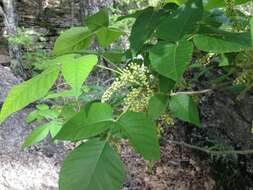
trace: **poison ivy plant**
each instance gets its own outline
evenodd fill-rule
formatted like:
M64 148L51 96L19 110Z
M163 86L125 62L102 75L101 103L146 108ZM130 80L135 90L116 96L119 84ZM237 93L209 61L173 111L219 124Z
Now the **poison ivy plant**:
M46 120L55 119L58 117L59 113L55 110L50 109L48 105L44 104L40 104L36 106L36 109L38 109L34 111L29 114L26 119L27 122L30 123L36 120L41 120L43 118L48 119Z
M131 49L137 52L140 51L144 44L150 37L155 30L156 27L159 22L159 17L158 12L154 9L155 8L149 7L144 10L141 13L137 18L132 28L131 34L129 39L130 41Z
M192 57L193 48L192 43L191 43L187 41L182 41L176 44L170 43L159 43L153 47L150 51L150 56L151 64L152 68L160 74L171 79L175 81L180 81L182 77L182 76L186 69Z
M89 108L88 110L84 108L84 109L77 113L74 117L64 124L64 125L61 131L57 134L56 139L66 140L70 140L74 141L79 140L86 139L97 135L112 127L113 125L113 116L111 107L109 105L100 103L93 103Z
M26 148L39 142L46 138L49 133L49 129L47 124L45 124L41 126L34 129L31 133L26 139L22 146L22 148Z
M179 40L186 34L192 33L197 27L197 23L202 19L203 11L203 5L202 0L189 0L183 5L173 14L168 16L159 26L157 30L157 34L159 38L170 41L177 41Z
M168 96L160 94L158 94L156 95L151 97L149 101L149 103L148 114L151 119L156 120L164 113L165 113L168 106L169 99Z
M107 9L104 9L95 14L88 17L87 16L86 23L87 25L90 30L94 31L100 28L104 27L108 27L109 25L109 14Z
M47 123L40 126L34 129L31 133L25 140L24 144L23 142L22 148L27 148L33 145L38 143L46 138L49 134L49 132L51 136L53 139L60 130L62 126L62 124L55 121L53 121L48 123Z
M165 2L170 3L174 3L180 6L181 5L187 1L185 0L168 0Z
M31 132L23 144L23 148L27 148L51 136L54 142L63 140L81 144L65 158L60 173L59 190L118 190L122 188L125 174L123 165L117 148L123 140L127 140L130 146L145 159L150 161L159 160L160 156L159 138L163 135L159 126L170 126L174 124L173 119L176 118L200 127L201 123L200 113L197 106L195 94L207 92L217 89L212 86L210 90L196 91L196 81L210 71L208 65L230 73L218 77L216 80L231 80L233 74L238 77L229 88L234 88L233 84L242 83L247 91L252 88L252 70L245 70L250 66L253 48L253 18L244 30L239 32L233 29L225 27L230 18L226 16L226 10L219 8L219 14L210 9L224 6L224 2L212 0L207 1L197 0L169 0L155 7L149 7L118 19L118 21L131 17L135 19L129 38L130 46L129 50L107 49L124 33L114 24L110 23L108 10L104 9L86 19L86 26L74 27L63 32L56 41L53 50L53 57L43 63L42 72L33 78L13 87L10 91L2 107L0 115L0 122L2 122L13 113L18 111L33 103L37 104L34 111L29 114L25 120L29 123L37 121L41 124ZM102 88L97 89L91 97L89 93L93 87L84 84L95 67L111 71L116 79L107 90L101 94ZM98 46L98 50L90 50L91 45L96 41ZM102 60L113 67L97 63ZM239 0L234 2L240 4L247 1ZM53 102L49 105L37 101L49 102ZM236 70L234 74L230 72Z
M108 51L103 54L103 58L110 63L112 63L117 64L122 62L124 58L122 57L124 57L124 53L120 51Z
M198 109L191 97L181 94L183 95L180 95L172 96L169 102L169 106L172 112L176 117L185 121L187 121L194 124L198 126L200 125Z
M82 50L90 46L93 38L94 37L94 33L90 31L87 27L76 27L69 29L62 33L58 39L56 41L54 46L53 53L57 56L68 53L73 52L77 52Z
M2 107L0 115L0 122L2 122L9 116L13 113L20 110L31 103L42 98L43 98L53 85L57 78L59 72L57 67L55 66L45 71L36 77L25 82L12 88L7 97Z
M119 119L119 123L129 139L129 142L133 145L134 149L142 155L145 159L150 160L158 160L160 157L160 155L158 139L156 132L155 126L152 120L146 117L144 113L139 113L129 112L125 114Z
M224 31L219 30L211 28L201 28L203 29L198 32L201 34L197 34L194 38L194 42L197 48L201 50L213 53L221 53L238 52L252 48L251 37L250 33L248 32L239 33L235 33Z
M64 162L60 172L60 176L59 187L62 190L67 190L74 189L72 190L81 189L85 189L90 190L94 189L99 190L103 190L107 189L114 190L119 190L121 187L124 180L124 171L122 162L117 154L108 143L104 140L92 139L78 147L67 156Z
M93 68L97 63L98 59L97 60L97 56L93 55L86 55L88 56L84 56L74 59L73 59L68 62L63 63L62 66L62 73L67 83L69 83L72 88L74 94L77 98L80 93L81 88L84 82Z
M122 34L122 33L119 29L110 27L106 28L108 27L102 27L102 28L98 30L96 34L97 34L98 41L101 46L101 47L105 47L109 45L118 39Z
M49 92L46 97L43 98L45 99L55 99L59 98L70 97L77 96L77 94L72 90L65 90L67 91L62 91L58 92L54 93L56 92ZM81 90L80 92L79 90L80 94L78 94L79 97L81 94Z

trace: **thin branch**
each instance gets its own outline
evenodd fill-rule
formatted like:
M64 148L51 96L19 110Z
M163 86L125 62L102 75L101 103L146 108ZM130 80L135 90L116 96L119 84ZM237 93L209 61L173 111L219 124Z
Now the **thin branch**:
M178 141L170 140L163 138L162 138L164 141L170 144L178 145L184 147L190 148L191 149L200 151L208 154L217 155L226 155L237 154L244 155L253 154L253 149L245 150L225 150L220 151L212 150L197 146Z
M174 96L183 94L188 95L205 94L204 93L212 92L214 90L212 89L203 89L205 90L193 91L184 91L174 92L170 93L170 96Z
M197 91L185 91L173 92L168 95L173 96L180 95L182 94L189 95L204 94L209 92L213 92L215 90L221 89L228 86L229 84L230 86L233 81L229 81L224 83L223 83L219 85L212 87L208 89L205 89Z
M122 73L121 72L108 67L101 65L95 65L98 67L102 69L108 70L118 74L121 75Z
M113 66L114 67L121 72L123 72L122 69L117 66L116 65L115 63L108 59L102 54L101 55L102 59L103 59Z

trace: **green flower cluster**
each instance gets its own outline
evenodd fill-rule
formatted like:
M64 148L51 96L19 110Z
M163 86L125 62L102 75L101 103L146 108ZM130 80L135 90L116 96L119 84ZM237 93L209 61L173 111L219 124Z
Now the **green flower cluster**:
M248 86L252 84L253 82L253 70L246 70L244 71L235 79L234 84L244 84Z
M147 111L148 103L149 105L149 100L152 96L153 95L153 91L150 87L149 85L140 87L134 88L132 88L124 99L123 102L123 109L124 113L126 111L143 112Z
M169 113L166 113L162 115L161 116L160 118L163 123L164 124L169 126L173 126L174 124L174 120Z
M235 0L225 0L226 15L229 17L233 17L236 16L235 4Z
M243 84L249 89L251 89L253 85L253 52L251 51L248 51L241 53L237 55L236 60L236 64L241 70L237 75L236 80L235 78L234 84Z
M120 90L126 85L125 82L126 81L120 81L118 77L115 82L113 82L111 86L105 91L101 99L101 102L104 103L110 100L114 93Z
M131 63L124 69L123 69L121 74L110 87L106 90L102 97L101 101L106 102L110 100L115 92L117 92L123 89L123 88L127 88L128 90L126 94L126 96L123 100L123 111L136 111L134 112L146 111L150 97L153 95L153 90L150 83L151 79L151 76L148 70L148 68L143 65L140 65L135 63Z

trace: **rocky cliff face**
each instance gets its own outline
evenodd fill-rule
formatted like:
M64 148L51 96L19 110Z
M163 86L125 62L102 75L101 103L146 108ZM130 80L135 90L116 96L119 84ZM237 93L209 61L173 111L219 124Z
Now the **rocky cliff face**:
M31 109L25 109L12 116L0 125L0 190L58 190L58 174L60 161L64 158L64 154L67 150L61 144L55 145L49 143L49 140L43 144L38 145L26 151L21 149L22 142L35 126L26 124L24 119ZM2 104L10 88L14 85L21 82L21 79L15 77L11 72L9 68L0 65L0 103Z
M114 0L78 0L74 1L70 0L32 0L34 1L26 0L17 0L17 15L19 27L23 27L37 32L43 36L45 39L44 41L38 40L34 46L38 46L43 47L43 49L50 52L51 49L55 40L59 35L60 32L72 26L81 26L83 21L83 17L98 11L99 10L104 7L107 7L113 4ZM4 29L3 19L0 16L0 60L1 58L0 64L7 65L9 64L8 53L4 52L4 49L7 49L7 44L6 40L2 37Z
M62 161L67 150L67 148L61 144L55 145L50 143L50 139L39 145L35 145L30 149L25 151L20 148L27 135L31 132L35 125L29 125L25 122L25 118L32 108L28 108L14 114L2 124L0 126L0 190L58 190L58 175L61 161ZM73 1L45 0L36 0L32 1L28 0L18 0L18 9L19 27L25 27L32 28L36 31L42 33L47 40L39 43L43 43L44 48L50 50L55 39L58 36L59 32L71 26L77 26L81 24L79 17L79 3L70 4L68 3ZM1 37L0 58L0 108L11 87L23 81L22 79L14 76L8 67L4 67L10 63L8 55L6 40ZM106 1L102 2L96 1L93 8L95 11L106 5ZM4 25L0 19L0 26L3 30Z

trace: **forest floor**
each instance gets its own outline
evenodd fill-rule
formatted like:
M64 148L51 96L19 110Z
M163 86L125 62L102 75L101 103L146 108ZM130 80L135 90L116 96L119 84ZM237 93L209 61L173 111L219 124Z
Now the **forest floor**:
M122 153L122 157L125 163L128 172L127 175L127 181L124 190L214 190L218 189L214 180L210 175L210 168L206 161L207 160L202 161L190 151L187 149L174 145L165 142L165 143L161 145L161 160L157 162L153 163L153 165L149 167L149 163L146 162L137 155L131 149L124 147ZM168 139L168 136L174 136L175 130L170 130L166 136Z
M121 156L125 164L126 172L126 179L123 190L231 190L252 190L253 172L253 158L249 155L243 156L237 155L217 157L194 151L188 148L169 143L170 140L189 143L204 147L220 143L227 149L248 149L253 147L253 135L249 133L249 123L252 119L253 96L249 95L240 101L234 101L233 97L229 97L225 94L212 94L212 93L200 99L200 106L202 122L203 127L199 129L188 124L176 121L175 127L164 128L163 139L161 142L161 160L150 164L146 162L129 147L126 142L122 144ZM25 151L21 150L21 145L23 141L35 125L28 125L23 121L29 110L25 109L7 120L0 128L0 190L58 190L58 174L60 165L69 148L61 144L55 145L50 144L49 140L30 149ZM8 67L4 67L0 65L0 101L2 103L9 89L14 85L22 81L13 75Z
M21 145L25 138L35 126L26 124L24 120L31 107L15 114L4 123L0 127L0 190L58 190L58 176L59 168L65 153L69 152L69 148L60 144L56 145L50 144L50 140L34 146L30 149L25 151L21 149ZM197 189L210 190L214 190L216 185L214 180L209 176L209 167L196 156L193 155L189 150L173 145L166 143L162 143L161 150L161 160L148 167L150 164L146 162L129 147L126 142L122 146L121 155L124 161L126 170L126 179L123 190L193 190ZM22 81L12 74L9 68L0 65L0 88L1 86L0 99L2 103L9 89L14 85ZM173 128L169 128L165 130L165 138L178 138L178 132Z

